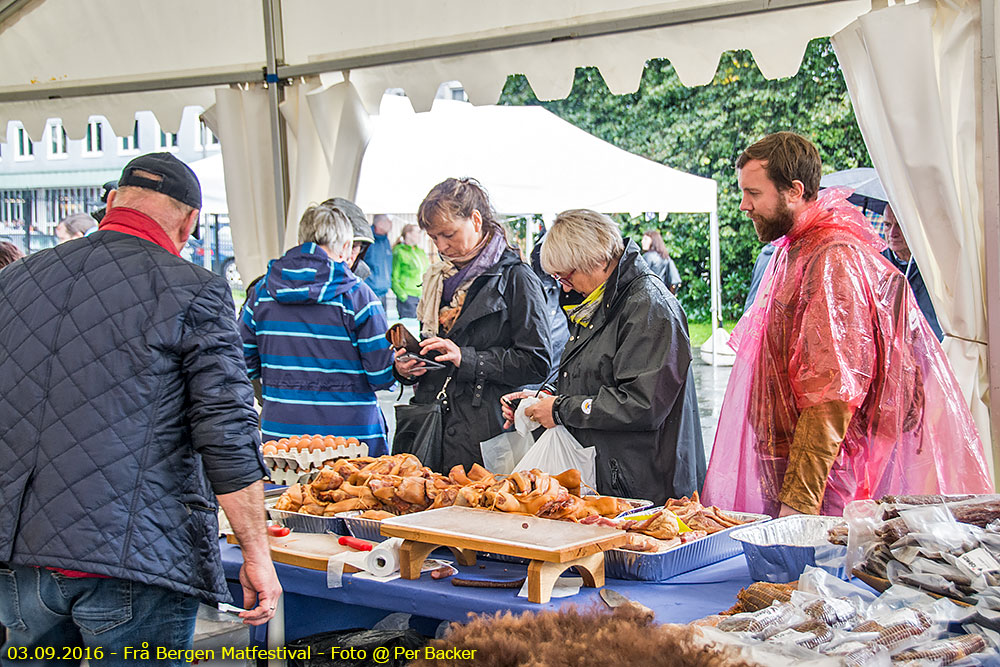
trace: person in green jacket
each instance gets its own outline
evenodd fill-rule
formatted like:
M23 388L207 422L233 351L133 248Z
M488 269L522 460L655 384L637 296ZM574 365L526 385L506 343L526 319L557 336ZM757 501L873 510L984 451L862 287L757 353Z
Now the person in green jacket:
M391 280L391 288L397 299L397 310L399 318L415 318L417 305L420 297L423 274L429 267L429 261L426 252L418 245L422 232L416 224L406 224L393 250L393 260Z

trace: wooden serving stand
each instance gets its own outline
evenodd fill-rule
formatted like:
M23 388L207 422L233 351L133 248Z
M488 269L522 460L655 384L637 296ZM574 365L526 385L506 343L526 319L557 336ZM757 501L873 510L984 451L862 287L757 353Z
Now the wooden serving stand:
M614 528L545 519L530 516L464 507L448 507L382 520L381 535L403 538L404 542L400 548L400 577L407 579L419 579L423 562L435 548L442 546L450 548L461 565L475 565L476 552L486 552L526 558L530 560L527 576L529 601L536 603L548 603L556 580L567 568L576 567L582 576L585 586L597 588L604 586L604 551L625 544L626 532Z
M352 548L338 544L339 535L292 532L288 535L283 537L268 536L271 554L273 561L313 570L327 571L329 558L333 555L344 552L356 551ZM343 572L348 573L355 573L361 570L345 562ZM227 543L234 544L239 544L234 535L226 534Z

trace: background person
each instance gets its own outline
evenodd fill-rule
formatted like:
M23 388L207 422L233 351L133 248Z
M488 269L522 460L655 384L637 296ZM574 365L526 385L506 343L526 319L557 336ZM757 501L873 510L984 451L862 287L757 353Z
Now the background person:
M269 264L268 271L248 295L239 323L249 377L261 379L263 399L262 430L265 440L310 434L355 437L368 444L370 456L388 454L386 423L374 391L391 387L393 354L385 335L387 326L384 310L371 288L352 273L347 264L352 254L353 232L346 212L338 206L322 204L308 208L300 220L298 236L300 244Z
M760 241L777 247L763 277L758 297L732 333L737 356L724 399L704 493L705 501L723 508L772 514L819 513L839 516L848 502L887 494L990 493L993 489L974 422L947 361L903 277L879 255L886 246L860 212L846 201L846 190L827 189L817 198L822 165L815 145L791 131L769 135L745 150L736 161L737 176L743 196L740 208L751 218Z
M400 236L393 250L393 257L391 287L396 297L398 318L415 318L424 275L430 264L426 253L420 245L423 233L418 225L408 223L403 228Z
M443 416L444 471L457 464L483 463L480 443L500 434L504 428L498 399L506 393L544 380L551 364L544 299L537 278L509 244L483 187L472 178L450 178L432 188L418 209L418 222L437 246L440 257L425 274L417 314L421 323L422 351L447 366L443 370L426 370L418 360L395 360L396 375L406 384L415 384L413 403L431 403L446 384L449 408Z
M0 355L0 483L5 495L0 510L0 618L8 633L0 659L8 665L8 647L74 647L101 648L111 663L120 663L124 647L148 644L182 650L191 646L198 601L231 601L219 556L216 498L225 511L242 546L243 621L257 625L270 619L281 594L264 528L263 489L264 466L251 389L241 358L230 290L222 278L181 258L179 254L198 218L202 192L194 172L168 152L139 156L127 164L99 233L37 253L0 271L0 348L18 353ZM38 296L59 291L56 301Z
M25 256L22 251L13 243L5 241L0 241L0 269Z
M943 333L937 318L934 307L919 269L911 253L898 221L890 204L886 204L884 215L886 226L886 239L889 247L882 253L893 265L903 273L913 292L915 298L920 309L938 340L943 341Z
M365 281L382 303L384 311L387 307L387 301L386 297L391 285L393 262L393 248L388 238L392 225L390 218L383 214L374 215L372 227L373 241L365 256L371 274Z
M583 446L595 446L598 491L602 494L646 499L661 505L667 499L689 495L700 488L706 467L685 313L679 303L642 260L635 242L623 242L619 229L607 215L582 209L560 212L546 235L541 252L541 264L563 287L563 308L569 321L570 338L563 352L556 391L524 412L547 429L562 424ZM504 405L505 420L512 422L513 411ZM533 392L517 392L509 398L526 397Z
M79 213L66 217L56 225L55 232L59 243L63 243L67 241L85 236L92 230L96 229L98 225L94 218L89 214L83 213Z
M672 293L676 294L681 284L681 278L674 262L668 252L662 237L662 233L658 230L649 230L644 233L642 240L642 256L654 274L660 278Z
M324 201L324 205L335 207L346 214L353 230L350 256L346 260L347 265L358 279L363 281L368 279L371 274L371 269L365 261L366 254L374 241L373 230L361 208L351 201L340 196Z

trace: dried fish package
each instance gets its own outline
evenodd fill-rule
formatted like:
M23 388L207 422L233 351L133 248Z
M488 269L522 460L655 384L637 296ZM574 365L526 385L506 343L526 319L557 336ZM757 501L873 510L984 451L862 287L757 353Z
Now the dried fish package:
M850 600L827 597L820 597L799 591L794 591L790 602L797 605L811 618L832 627L847 627L856 623L859 615L857 607Z
M927 660L938 661L937 664L949 665L968 656L985 650L986 642L982 636L975 634L968 634L960 636L932 641L901 652L892 657L895 662L903 662L919 660Z
M792 603L776 603L760 611L737 614L724 619L716 626L719 630L738 633L758 639L765 639L771 635L785 629L801 623L807 620L806 615Z
M783 644L793 644L810 650L815 649L821 645L828 642L834 638L834 631L822 621L810 620L788 629L780 631L767 639L768 642Z

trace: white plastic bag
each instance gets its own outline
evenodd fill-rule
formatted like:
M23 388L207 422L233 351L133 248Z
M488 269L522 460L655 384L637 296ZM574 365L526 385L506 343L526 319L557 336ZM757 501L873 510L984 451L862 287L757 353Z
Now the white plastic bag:
M596 488L596 449L592 447L583 447L562 425L546 430L514 468L515 471L537 469L549 474L559 474L569 469L574 468L580 470L582 483L591 488Z
M529 397L522 400L515 412L515 431L502 433L495 437L480 443L481 451L485 468L495 474L505 475L514 472L515 466L526 454L535 442L531 431L540 425L524 415L525 408L538 402L539 398Z

